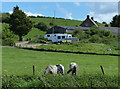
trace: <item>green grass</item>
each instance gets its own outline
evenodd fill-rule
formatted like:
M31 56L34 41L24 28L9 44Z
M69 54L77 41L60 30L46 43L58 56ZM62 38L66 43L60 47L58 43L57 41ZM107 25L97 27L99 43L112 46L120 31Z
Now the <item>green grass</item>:
M74 26L79 25L83 22L81 21L75 20L71 20L65 19L67 20L62 19L58 19L44 18L32 18L30 19L36 23L34 24L40 23L38 22L43 22L48 25L49 25L49 23L53 22L57 25L62 26Z
M34 76L28 76L24 75L26 76L3 76L3 80L2 85L4 89L8 88L8 87L12 88L16 87L17 88L23 87L27 88L32 87L39 87L40 89L44 88L43 89L46 87L49 87L49 89L57 88L62 89L64 87L68 88L69 89L69 88L76 89L76 87L80 87L85 89L88 88L86 89L91 89L93 87L99 88L102 87L118 87L118 77L114 76L108 76L104 75L106 76L100 75L83 75L71 77L72 76L66 75L61 76L59 75L50 75Z
M45 18L30 18L31 20L35 22L35 24L40 23L38 22L43 22L48 25L49 25L49 23L53 22L57 25L62 26L77 26L75 25L79 26L83 21L77 20L63 19L59 19ZM97 24L100 26L104 26L104 24L98 22Z
M43 36L44 36L46 32L40 30L36 28L32 28L30 32L22 38L25 38L23 39L30 38L34 38L38 36L38 35Z
M117 87L118 85L118 57L116 56L95 55L90 55L76 54L66 53L48 52L34 51L26 50L22 49L10 48L3 47L2 52L2 70L3 74L2 83L3 88L6 89L6 87L12 88L15 87L24 87L28 88L29 87L37 87L41 88L46 87L50 87L51 89L54 87L60 87L58 88L67 87L88 87L88 89L90 89L90 87ZM66 74L62 76L58 75L44 75L43 73L47 65L63 64L65 68L65 74L69 67L69 63L71 62L75 62L79 65L79 69L77 73L77 76L72 77L70 73L70 75L66 75ZM100 70L100 65L102 65L104 67L105 75L102 75L101 68ZM35 76L32 76L32 66L35 65Z
M65 66L65 73L69 68L69 63L71 62L75 62L79 65L79 69L78 74L94 74L98 73L102 74L100 69L100 65L102 65L104 67L106 75L117 75L118 73L118 58L117 56L113 56L97 55L89 55L77 54L65 53L49 52L33 51L20 49L12 48L3 48L2 51L2 55L3 75L32 75L32 66L35 65L36 69L36 75L42 75L47 65L51 65L62 64Z
M42 45L37 48L39 49L54 50L59 50L57 51L61 50L64 51L79 52L93 53L104 54L118 54L120 51L116 49L118 48L116 47L104 44L92 43L73 43L71 44L62 44L58 45L54 44ZM112 51L107 51L107 49L110 49L111 47Z

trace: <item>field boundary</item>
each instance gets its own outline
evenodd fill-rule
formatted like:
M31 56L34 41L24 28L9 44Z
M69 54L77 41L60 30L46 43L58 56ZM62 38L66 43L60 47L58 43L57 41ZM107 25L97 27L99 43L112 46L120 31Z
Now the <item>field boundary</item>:
M104 54L96 53L92 53L88 52L90 53L86 52L75 52L69 51L57 50L44 49L31 48L23 47L17 47L17 48L29 50L40 51L53 52L68 53L80 54L84 54L97 55L105 55L116 56L120 56L120 54Z

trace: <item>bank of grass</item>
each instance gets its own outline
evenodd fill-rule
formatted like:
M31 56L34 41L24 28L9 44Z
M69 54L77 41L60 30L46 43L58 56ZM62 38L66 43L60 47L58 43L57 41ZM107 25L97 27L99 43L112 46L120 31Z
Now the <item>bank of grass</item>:
M33 39L39 36L45 37L44 36L46 32L42 31L41 30L36 28L32 28L31 30L27 35L23 36L24 39L28 38L32 38Z
M120 51L120 50L117 49L117 47L112 46L104 44L92 43L83 43L77 42L79 43L74 43L60 44L58 45L54 44L42 45L37 48L39 49L54 50L59 51L63 51L78 52L93 53L102 54L118 54ZM113 49L111 51L107 51L107 49Z
M20 76L3 76L3 82L2 87L5 89L9 87L10 88L18 88L22 87L24 88L35 87L44 88L42 89L49 87L49 89L58 88L70 88L75 89L73 88L79 87L87 89L98 88L111 88L109 89L113 88L118 87L118 77L116 76L110 76L98 74L94 75L89 75L85 74L83 75L72 76L70 75L49 75L33 76L26 76L28 75Z

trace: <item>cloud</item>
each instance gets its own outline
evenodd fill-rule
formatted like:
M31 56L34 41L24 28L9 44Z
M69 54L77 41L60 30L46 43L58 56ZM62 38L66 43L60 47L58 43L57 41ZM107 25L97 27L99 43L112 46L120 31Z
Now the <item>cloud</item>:
M93 4L89 6L93 8L91 10L97 13L105 13L103 14L108 13L113 13L118 12L118 3L116 2L94 2L96 3L91 3Z
M37 16L35 17L40 16L45 16L43 14L37 13L25 12L27 16Z
M73 3L77 6L80 6L80 2L75 2Z
M104 21L108 23L110 23L113 17L114 16L118 13L110 13L102 14L98 14L94 12L89 12L91 13L87 13L92 17L94 17L94 20L99 22L103 22Z
M92 18L93 16L95 20L99 22L103 22L104 21L108 23L111 22L111 21L114 15L115 16L117 13L118 15L118 3L116 2L94 2L93 4L92 2L90 6L89 4L90 12L87 14L90 15Z
M26 12L24 13L28 16L36 16L34 17L41 16L45 16L43 14L37 13ZM10 14L14 13L12 12L14 11L9 11Z
M59 11L64 14L66 19L74 19L72 17L72 13L68 11L64 8L62 7L57 3L56 4L56 5Z
M67 19L74 19L72 17L72 13L67 13L66 15Z

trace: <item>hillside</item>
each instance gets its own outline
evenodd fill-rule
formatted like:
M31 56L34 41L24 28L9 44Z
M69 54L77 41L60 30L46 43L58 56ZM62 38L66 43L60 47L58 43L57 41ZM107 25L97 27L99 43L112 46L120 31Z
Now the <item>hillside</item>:
M40 22L44 22L46 25L50 25L48 24L52 22L55 23L56 25L63 26L78 26L84 21L77 20L63 19L58 19L60 18L55 19L51 18L30 18L34 23L35 21L35 25L36 24ZM100 26L104 26L104 24L100 23L97 22L98 25Z

